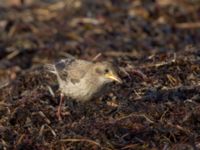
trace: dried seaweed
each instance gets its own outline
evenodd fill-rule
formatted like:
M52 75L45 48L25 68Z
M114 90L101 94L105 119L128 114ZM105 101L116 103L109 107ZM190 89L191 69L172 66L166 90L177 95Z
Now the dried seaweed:
M121 149L125 150L132 149L187 149L196 150L200 148L200 48L199 40L200 36L199 15L200 6L198 0L189 1L185 0L177 1L166 0L160 1L122 0L78 0L74 1L68 0L39 1L26 0L22 1L9 0L5 3L0 1L0 112L0 149L39 149ZM65 105L63 109L63 120L59 121L56 116L56 112L59 101L59 94L55 77L42 71L43 64L52 63L69 55L83 59L97 61L103 60L112 61L120 68L119 72L123 80L121 85L115 84L111 85L109 93L86 103L80 103L65 97Z

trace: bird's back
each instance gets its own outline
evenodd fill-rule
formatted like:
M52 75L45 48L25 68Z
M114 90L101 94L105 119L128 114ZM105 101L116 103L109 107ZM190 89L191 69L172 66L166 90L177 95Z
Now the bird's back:
M69 81L73 83L75 82L79 82L86 74L92 65L92 63L88 61L77 59L64 59L55 64L55 69L56 69L58 74L62 80L67 81Z
M89 81L90 75L88 75L93 65L93 62L86 61L84 60L69 58L68 58L60 61L49 67L48 66L48 70L49 70L55 74L56 74L59 84L61 92L62 92L67 96L71 97L75 99L85 101L85 100L89 100L92 95L93 90L94 90L90 85Z

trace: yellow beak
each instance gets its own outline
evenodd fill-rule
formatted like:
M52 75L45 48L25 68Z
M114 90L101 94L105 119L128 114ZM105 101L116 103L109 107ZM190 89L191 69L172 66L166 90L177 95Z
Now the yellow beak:
M104 76L107 76L105 77L113 80L114 81L118 81L116 82L122 83L122 81L118 76L113 74L114 73L108 73Z

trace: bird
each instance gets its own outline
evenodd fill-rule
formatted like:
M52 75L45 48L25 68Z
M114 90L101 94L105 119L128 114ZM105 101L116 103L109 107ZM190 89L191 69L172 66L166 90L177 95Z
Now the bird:
M58 85L59 83L60 98L60 102L56 114L59 120L62 120L61 115L61 108L63 101L64 96L68 97L80 102L85 102L97 97L104 93L106 88L110 83L115 82L122 83L122 81L119 76L117 72L117 69L111 62L105 61L98 62L90 61L79 59L73 57L70 57L63 59L53 64L50 64L46 65L47 70L55 75L57 79Z

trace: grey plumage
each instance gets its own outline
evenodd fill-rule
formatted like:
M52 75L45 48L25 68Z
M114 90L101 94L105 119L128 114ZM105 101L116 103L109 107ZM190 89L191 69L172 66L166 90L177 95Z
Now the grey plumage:
M47 65L47 70L52 73L56 75L61 93L78 101L86 101L98 95L104 89L107 84L115 80L119 82L121 82L121 81L116 72L116 70L111 63L105 62L96 62L98 63L78 59L72 58L68 58L60 61L54 64Z

